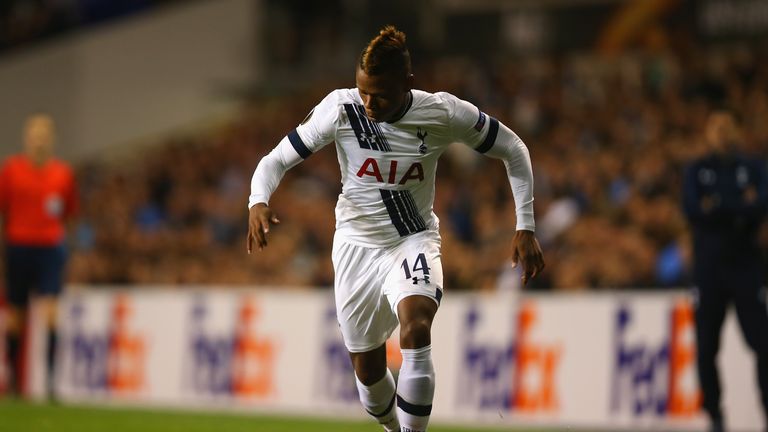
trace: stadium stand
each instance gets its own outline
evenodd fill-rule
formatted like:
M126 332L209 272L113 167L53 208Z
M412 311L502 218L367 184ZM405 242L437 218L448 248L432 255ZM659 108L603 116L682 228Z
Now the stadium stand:
M536 175L536 210L548 268L531 288L571 289L680 286L687 281L690 262L689 239L679 205L680 177L684 163L700 152L700 133L707 109L721 105L735 110L745 121L745 151L766 155L768 127L763 120L768 113L768 65L756 48L730 47L683 53L661 50L611 57L588 55L559 60L545 58L511 62L486 69L466 58L440 58L420 65L416 72L418 86L428 90L444 89L463 96L513 127L530 146ZM205 133L162 142L130 163L121 160L119 168L95 164L80 167L85 206L75 243L71 280L80 283L181 283L328 286L333 282L329 248L333 229L333 208L340 184L334 150L326 149L291 172L273 204L284 222L272 237L272 252L253 259L245 254L245 204L250 176L259 158L302 118L327 89L354 84L350 81L322 83L298 96L277 96L254 101L238 118ZM503 204L510 194L502 169L458 145L443 157L435 209L442 221L446 285L454 289L495 289L505 266L514 225L514 211Z

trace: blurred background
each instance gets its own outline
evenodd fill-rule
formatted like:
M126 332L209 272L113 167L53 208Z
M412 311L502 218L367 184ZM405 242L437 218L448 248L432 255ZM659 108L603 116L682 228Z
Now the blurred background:
M290 171L270 203L281 219L265 252L246 255L247 205L251 176L258 162L332 89L354 86L355 61L361 49L384 24L394 24L407 33L417 89L449 92L473 103L517 132L530 149L534 169L537 234L544 251L547 269L527 286L520 302L503 296L519 290L519 276L508 261L516 223L512 196L502 164L456 143L440 159L434 211L440 216L446 290L435 355L448 373L435 403L443 422L481 418L487 423L532 420L561 425L697 430L705 426L696 382L692 309L684 290L691 285L691 242L681 203L683 166L705 152L704 127L708 113L717 107L733 111L744 126L740 151L767 160L768 142L768 1L756 0L114 0L0 0L0 159L21 151L24 120L34 112L49 112L57 125L56 153L75 168L82 206L68 233L67 285L84 289L64 296L60 311L57 389L69 401L104 402L104 395L133 402L222 407L235 401L245 408L311 413L359 409L349 362L337 331L331 297L334 206L341 189L338 163L331 145ZM724 346L726 382L739 383L739 392L726 393L735 422L752 431L759 424L751 362L731 317ZM241 386L247 361L259 372L256 387ZM7 402L23 426L33 415ZM763 226L758 241L768 250L768 228ZM398 362L396 340L389 360ZM285 316L301 323L286 327Z
M70 236L69 282L85 284L166 284L287 285L295 287L329 287L333 281L330 259L334 204L341 184L332 146L290 172L272 203L283 218L267 253L249 257L244 252L249 179L257 163L330 89L354 86L354 61L361 48L383 24L393 23L406 32L415 66L416 87L430 91L447 91L472 102L514 129L530 148L536 180L537 232L545 252L547 270L529 286L535 290L662 288L687 284L690 266L689 237L679 204L682 165L701 152L703 121L711 107L728 107L741 116L745 130L744 151L765 156L768 144L768 45L768 3L754 0L646 1L584 0L520 0L330 1L4 0L0 12L0 148L3 157L20 150L22 121L29 112L48 111L58 123L58 154L75 164L84 206ZM515 222L511 193L501 165L456 145L440 162L435 210L441 218L446 286L452 290L492 290L513 283L505 274Z

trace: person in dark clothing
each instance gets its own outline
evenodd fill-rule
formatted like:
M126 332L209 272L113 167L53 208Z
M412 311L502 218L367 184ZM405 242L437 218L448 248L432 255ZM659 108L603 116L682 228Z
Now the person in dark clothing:
M734 115L724 111L715 111L707 118L705 137L709 152L687 167L684 180L683 203L685 213L692 229L694 262L693 272L698 372L703 395L703 407L710 417L713 431L724 431L724 415L721 405L721 386L716 360L720 344L720 333L728 304L734 303L741 329L749 346L757 357L757 372L764 413L768 423L768 318L758 233L768 208L768 177L764 161L745 156L738 151L739 133Z

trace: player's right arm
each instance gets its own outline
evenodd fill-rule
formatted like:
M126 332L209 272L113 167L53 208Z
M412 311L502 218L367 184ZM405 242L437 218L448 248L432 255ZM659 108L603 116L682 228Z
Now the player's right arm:
M254 240L259 250L267 246L267 236L270 224L279 224L280 222L273 210L268 205L270 198L278 186L287 170L297 165L312 154L334 140L339 117L338 90L330 94L313 109L301 125L286 135L270 153L261 159L254 172L251 182L251 193L249 197L249 216L247 240L247 250L249 254L252 252Z

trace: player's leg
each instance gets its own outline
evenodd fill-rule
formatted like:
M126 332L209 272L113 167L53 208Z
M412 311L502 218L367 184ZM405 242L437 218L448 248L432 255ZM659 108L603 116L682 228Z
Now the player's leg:
M435 375L431 352L431 326L438 307L434 299L420 295L411 295L401 300L398 305L398 315L401 323L400 340L402 360L397 391L397 410L403 432L421 432L426 430L431 412L435 386Z
M442 296L442 286L443 282L439 234L427 231L409 237L397 250L393 256L385 290L397 313L400 326L400 340L402 360L397 389L397 412L403 432L420 432L426 430L431 412L435 386L435 374L433 366L431 350L431 332L432 324Z
M33 258L28 247L8 245L6 249L6 276L7 298L8 303L6 329L6 342L7 363L9 367L9 389L12 394L20 395L23 390L22 366L23 357L22 353L23 349L30 289L33 282L34 272Z
M58 346L57 315L58 298L62 290L66 257L66 252L63 246L44 248L41 252L39 267L40 280L38 292L40 296L39 300L45 323L47 343L46 342L47 392L49 397L54 397L55 369L55 359Z
M20 395L22 390L21 385L21 362L23 323L25 319L24 309L17 304L14 304L14 300L9 300L7 307L6 316L7 316L5 329L6 359L8 367L8 389L11 394L16 395Z
M766 293L761 283L762 273L759 263L734 274L733 287L733 297L740 326L747 343L755 354L758 380L766 424L768 429L768 336L765 332L768 327L768 307L766 303Z
M715 428L722 425L723 419L721 404L721 389L719 373L716 360L720 345L720 334L729 299L720 283L719 276L715 270L718 266L703 266L700 261L697 266L695 279L697 286L694 290L694 300L696 331L697 355L697 361L699 380L703 395L703 408L708 414Z
M362 405L387 432L400 432L400 427L393 405L395 393L395 381L386 364L385 342L397 325L397 320L381 290L381 279L377 266L384 251L351 245L335 237L333 251L333 261L335 273L335 293L337 316L345 346L350 354L355 373L356 384Z
M356 383L361 402L368 413L380 423L387 432L400 432L400 426L394 406L396 390L395 380L391 372L387 367L386 354L386 345L384 344L369 352L349 353L355 372Z

